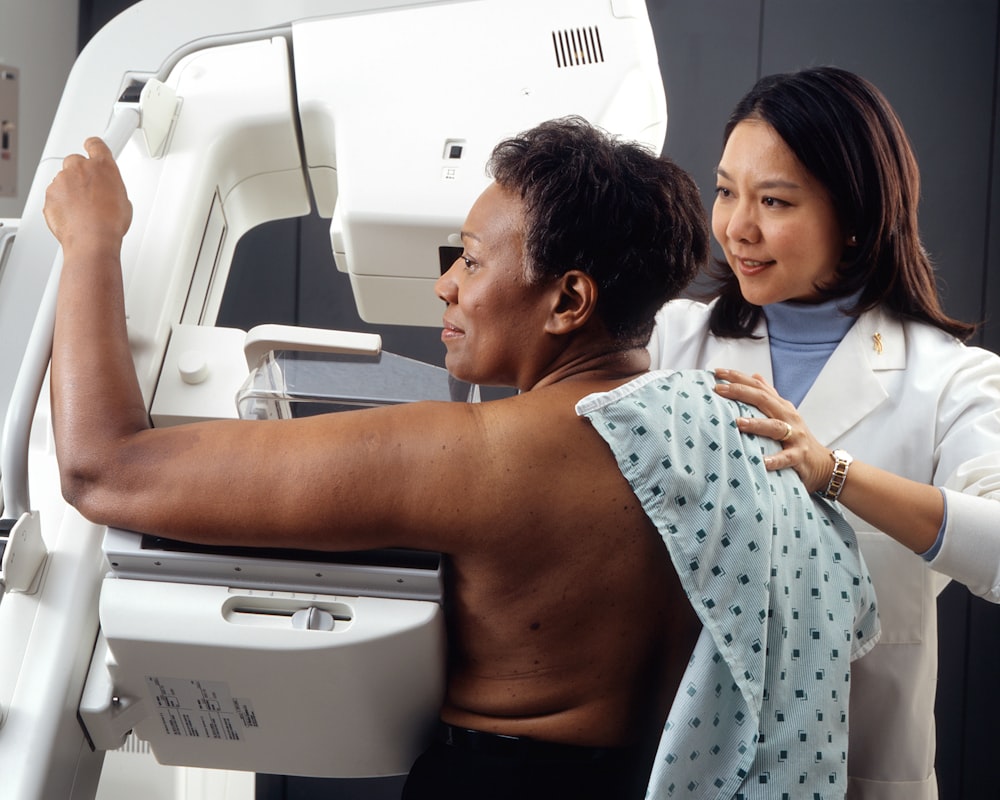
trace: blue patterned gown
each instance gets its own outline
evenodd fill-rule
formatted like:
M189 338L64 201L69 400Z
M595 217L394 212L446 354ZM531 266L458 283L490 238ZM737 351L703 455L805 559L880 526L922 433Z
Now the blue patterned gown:
M880 635L874 591L853 532L833 505L808 492L792 470L767 473L762 456L781 447L771 440L739 433L736 416L760 416L756 409L720 398L713 390L716 378L706 371L654 371L609 392L589 395L576 406L609 444L626 479L661 534L692 605L704 625L669 714L652 771L647 798L771 800L843 797L845 793L850 663L872 648Z

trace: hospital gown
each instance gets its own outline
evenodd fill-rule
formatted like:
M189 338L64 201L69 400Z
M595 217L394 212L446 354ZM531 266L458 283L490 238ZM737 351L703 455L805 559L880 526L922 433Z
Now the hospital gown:
M712 391L717 379L705 371L651 372L610 392L586 396L576 406L609 444L623 473L661 535L703 628L669 713L653 768L648 798L733 798L771 800L841 797L845 796L850 662L872 648L880 635L874 593L853 532L833 506L808 493L792 470L768 474L762 456L779 448L772 440L740 434L735 418L759 414L755 409L725 400Z

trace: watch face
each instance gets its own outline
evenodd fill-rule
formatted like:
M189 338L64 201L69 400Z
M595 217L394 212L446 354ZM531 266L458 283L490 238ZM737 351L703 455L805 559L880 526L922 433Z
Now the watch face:
M846 451L841 449L833 450L833 455L835 459L839 462L841 461L849 464L853 461L853 457Z

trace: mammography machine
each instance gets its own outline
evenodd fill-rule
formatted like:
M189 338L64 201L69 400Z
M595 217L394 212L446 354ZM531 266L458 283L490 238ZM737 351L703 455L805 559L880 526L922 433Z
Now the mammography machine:
M140 383L155 426L219 417L293 415L305 404L366 405L437 397L473 402L476 389L453 384L442 370L381 352L378 336L271 326L245 331L214 327L236 242L263 221L316 213L331 220L330 241L338 269L348 274L360 316L371 322L439 326L442 308L432 289L469 207L488 182L483 166L495 142L546 119L574 113L659 151L665 135L667 107L644 0L211 0L143 0L110 23L82 52L70 76L21 219L5 221L0 249L0 411L3 415L0 646L0 795L11 800L94 797L103 757L134 730L161 763L301 775L357 777L402 774L422 747L444 689L443 560L435 554L398 551L343 554L197 550L128 531L108 531L83 519L61 499L49 425L45 382L60 258L40 212L46 187L68 153L79 152L86 136L103 135L115 151L135 210L122 251L129 333Z

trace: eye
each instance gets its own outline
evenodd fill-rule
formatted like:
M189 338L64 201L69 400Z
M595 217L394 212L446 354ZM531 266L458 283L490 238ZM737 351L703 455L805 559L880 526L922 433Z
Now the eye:
M769 207L775 208L780 207L784 207L789 205L787 202L775 197L767 196L761 199L762 204Z
M478 263L473 259L463 253L460 258L464 263L466 269L471 271L474 270L478 267Z
M725 187L721 186L716 186L715 191L716 196L722 198L727 198L731 196L730 190Z

